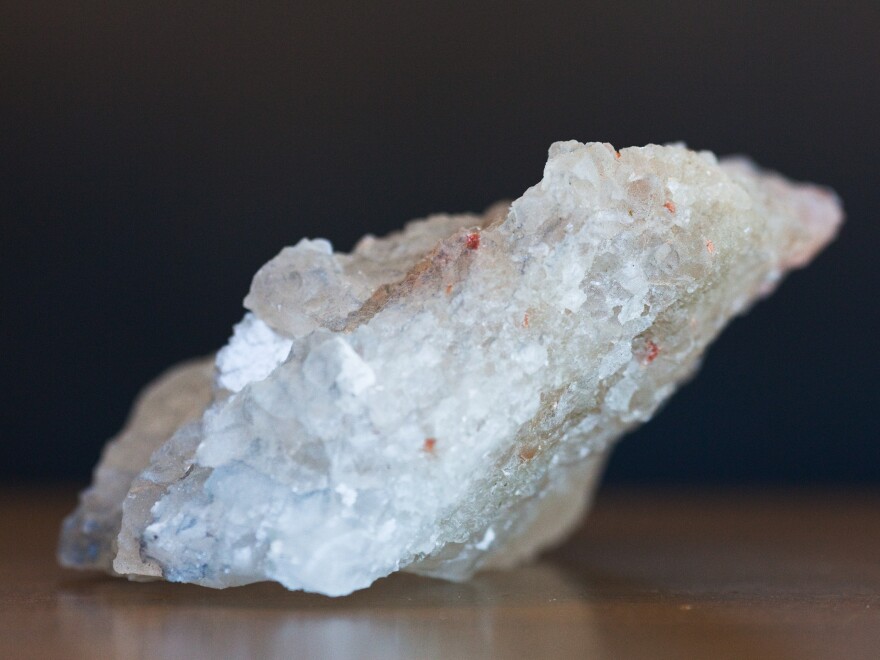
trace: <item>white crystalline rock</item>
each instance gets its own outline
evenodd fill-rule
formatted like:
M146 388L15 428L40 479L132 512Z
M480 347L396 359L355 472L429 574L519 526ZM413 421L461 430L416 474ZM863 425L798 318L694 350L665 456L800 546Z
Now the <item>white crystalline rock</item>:
M740 160L718 162L711 153L653 145L616 152L609 144L564 142L552 145L542 181L510 205L498 205L484 215L434 216L384 238L366 237L351 254L333 253L326 240L304 241L285 249L258 272L245 303L250 310L216 360L213 394L159 402L155 433L129 429L107 448L94 485L64 526L60 556L65 565L102 568L137 579L156 577L217 587L274 579L289 588L344 595L400 569L459 581L484 568L512 566L562 538L582 515L612 443L631 427L646 420L695 369L704 350L729 319L775 287L786 270L803 265L832 238L843 215L836 197L825 189L792 183ZM202 363L185 369L194 391L209 392L212 377ZM137 415L132 425L153 423Z
M228 344L218 352L216 362L218 373L217 380L218 386L233 392L237 392L250 382L265 379L289 354L293 344L293 340L276 332L253 313L248 313L240 323L236 325Z

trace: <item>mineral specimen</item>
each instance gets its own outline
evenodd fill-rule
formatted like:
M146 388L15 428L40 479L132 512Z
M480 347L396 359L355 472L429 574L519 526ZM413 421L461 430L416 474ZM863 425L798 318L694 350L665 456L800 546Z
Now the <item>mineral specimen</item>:
M704 350L729 319L774 288L786 270L803 265L833 237L843 214L835 196L825 189L789 182L741 160L723 160L676 145L615 150L608 144L569 142L552 144L542 181L510 205L497 205L484 215L432 216L385 238L364 237L350 254L334 253L325 240L305 240L285 249L258 271L244 305L250 310L215 359L180 367L147 389L124 433L108 444L91 486L63 527L59 557L66 566L102 569L134 579L160 578L220 587L274 579L289 588L342 596L398 570L462 581L480 569L513 566L563 537L582 515L611 445L627 430L646 420L695 369Z

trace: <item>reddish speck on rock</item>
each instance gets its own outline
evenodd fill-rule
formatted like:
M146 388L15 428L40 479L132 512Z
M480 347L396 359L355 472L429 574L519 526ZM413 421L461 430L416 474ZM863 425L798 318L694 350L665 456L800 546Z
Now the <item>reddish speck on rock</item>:
M424 452L433 453L437 442L435 438L428 438L424 440L423 448Z
M529 328L530 321L529 314L527 311L524 315L524 316L522 324L525 329Z
M676 207L675 203L671 200L668 200L664 205L664 206L670 213L675 214L676 212Z
M475 232L468 235L466 239L466 245L467 249L473 250L477 250L480 246L480 234Z
M445 290L447 295L451 294L452 293L453 285L448 283Z
M715 248L714 244L712 240L707 240L706 243L706 248L709 254L714 254L715 252Z
M657 357L660 351L660 349L656 343L649 339L646 343L645 349L644 364L649 364L654 361Z
M537 452L537 448L533 447L525 447L521 449L518 455L522 462L527 462L532 460L535 456Z
M615 150L615 156L618 160L619 159L621 158L621 154L619 150Z

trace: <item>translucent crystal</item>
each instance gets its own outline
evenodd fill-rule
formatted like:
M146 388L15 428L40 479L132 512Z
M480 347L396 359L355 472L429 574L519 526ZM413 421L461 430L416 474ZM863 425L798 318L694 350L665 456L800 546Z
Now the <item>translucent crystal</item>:
M785 181L742 160L718 162L711 153L657 145L616 151L608 144L563 142L552 145L542 181L513 203L497 205L483 215L432 216L385 238L364 237L351 254L334 253L326 240L305 240L284 250L259 270L244 304L250 310L216 358L214 375L203 362L183 368L152 386L125 432L109 445L79 508L64 524L60 554L64 565L101 568L136 579L161 578L221 587L274 579L287 587L341 596L400 569L460 581L483 568L513 566L563 537L582 516L609 449L629 429L647 419L695 369L705 348L730 318L773 289L787 269L803 265L832 238L843 215L838 200L826 189Z

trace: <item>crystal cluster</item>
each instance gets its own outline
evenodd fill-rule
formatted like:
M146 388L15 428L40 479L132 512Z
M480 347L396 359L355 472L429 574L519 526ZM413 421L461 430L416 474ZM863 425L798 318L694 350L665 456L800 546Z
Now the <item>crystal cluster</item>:
M286 248L258 271L244 305L249 310L217 357L178 367L147 388L124 431L107 445L91 486L63 526L59 558L67 566L101 569L135 579L161 578L220 588L273 579L290 588L341 596L398 570L462 581L480 569L513 566L563 537L582 516L611 445L627 430L646 420L696 368L705 349L729 319L772 290L786 271L804 264L833 237L843 215L837 198L825 189L787 181L741 160L724 160L675 145L616 150L608 144L570 142L552 144L542 180L512 204L498 204L483 215L439 215L415 222L384 238L364 237L350 254L334 253L325 240L305 240Z

